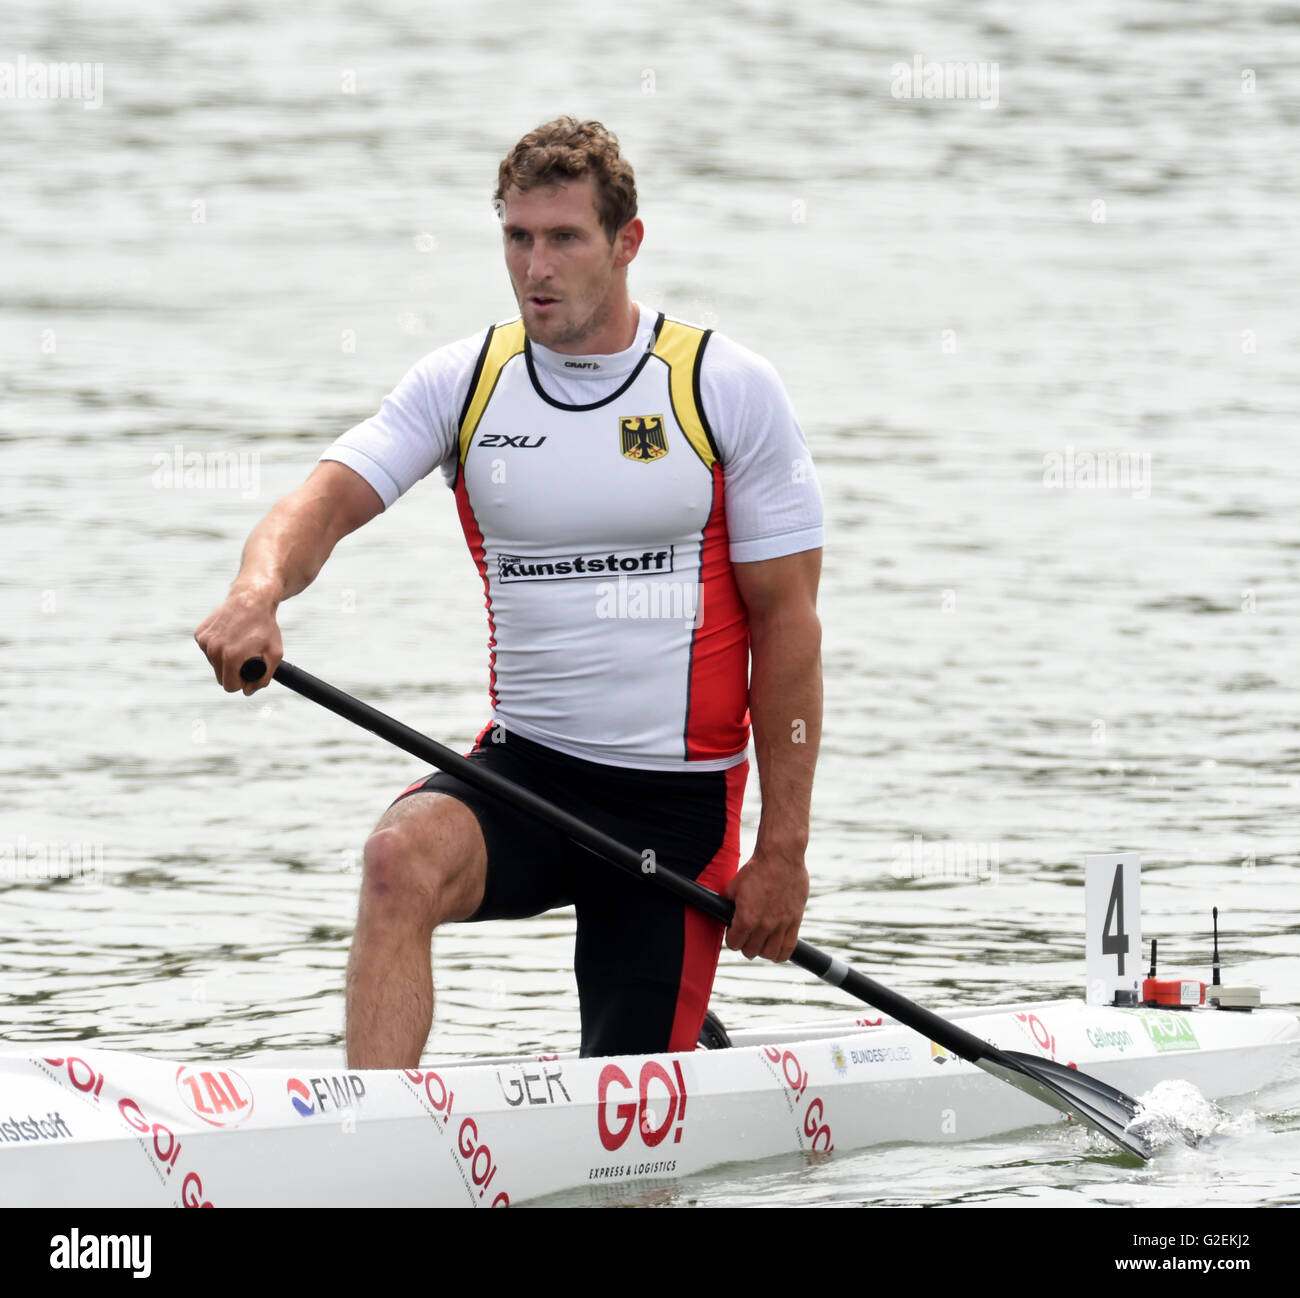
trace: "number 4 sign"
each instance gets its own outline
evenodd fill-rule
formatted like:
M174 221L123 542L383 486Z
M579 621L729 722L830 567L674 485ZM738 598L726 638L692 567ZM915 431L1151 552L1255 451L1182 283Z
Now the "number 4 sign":
M1137 852L1085 856L1086 968L1087 985L1086 998L1089 1004L1134 1003L1139 1000L1143 972L1141 960L1140 856Z

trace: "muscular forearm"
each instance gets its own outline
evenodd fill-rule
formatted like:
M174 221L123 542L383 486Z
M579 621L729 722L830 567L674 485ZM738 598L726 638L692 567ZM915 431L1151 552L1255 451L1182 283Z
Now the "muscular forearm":
M245 545L240 570L224 602L199 626L195 637L225 689L250 691L265 684L281 659L282 647L275 614L281 602L305 589L313 581L340 538L376 515L383 506L379 496L355 472L336 462L320 463L306 482L275 505L253 531ZM264 658L270 670L260 683L242 683L239 673L242 664L254 655Z
M313 498L305 487L278 502L267 514L248 537L243 550L239 571L230 593L265 601L274 609L284 600L301 592L315 579L332 550L335 540L327 526L326 502L318 497Z
M822 724L822 689L820 655L820 623L812 606L779 607L750 616L751 656L750 708L763 804L755 854L794 855L801 859L808 840L811 792Z

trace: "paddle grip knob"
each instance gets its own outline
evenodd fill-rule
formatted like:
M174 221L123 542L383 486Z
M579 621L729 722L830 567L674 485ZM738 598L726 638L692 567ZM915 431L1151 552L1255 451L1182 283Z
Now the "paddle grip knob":
M240 670L240 679L246 683L251 683L259 680L266 675L267 667L265 660L260 657L254 657L244 662Z

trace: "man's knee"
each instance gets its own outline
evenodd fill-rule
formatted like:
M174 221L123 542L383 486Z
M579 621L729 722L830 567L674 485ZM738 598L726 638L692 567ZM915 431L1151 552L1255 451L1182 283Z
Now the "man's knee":
M446 921L470 918L481 902L486 870L486 853L476 817L464 804L443 794L415 794L390 808L366 843L364 854L363 901L377 917L382 916L392 922L412 923L429 928Z

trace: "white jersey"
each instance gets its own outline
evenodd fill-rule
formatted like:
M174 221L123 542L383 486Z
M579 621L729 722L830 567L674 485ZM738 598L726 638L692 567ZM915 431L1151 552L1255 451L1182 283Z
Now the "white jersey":
M322 457L347 464L369 482L386 505L438 466L453 489L467 542L484 583L488 618L493 718L509 730L565 753L608 765L654 769L723 769L744 760L748 739L748 624L731 567L817 548L822 544L821 496L806 445L775 371L765 361L719 335L641 310L637 338L626 352L582 357L560 354L530 343L518 318L431 354L415 365L374 416L343 435Z

